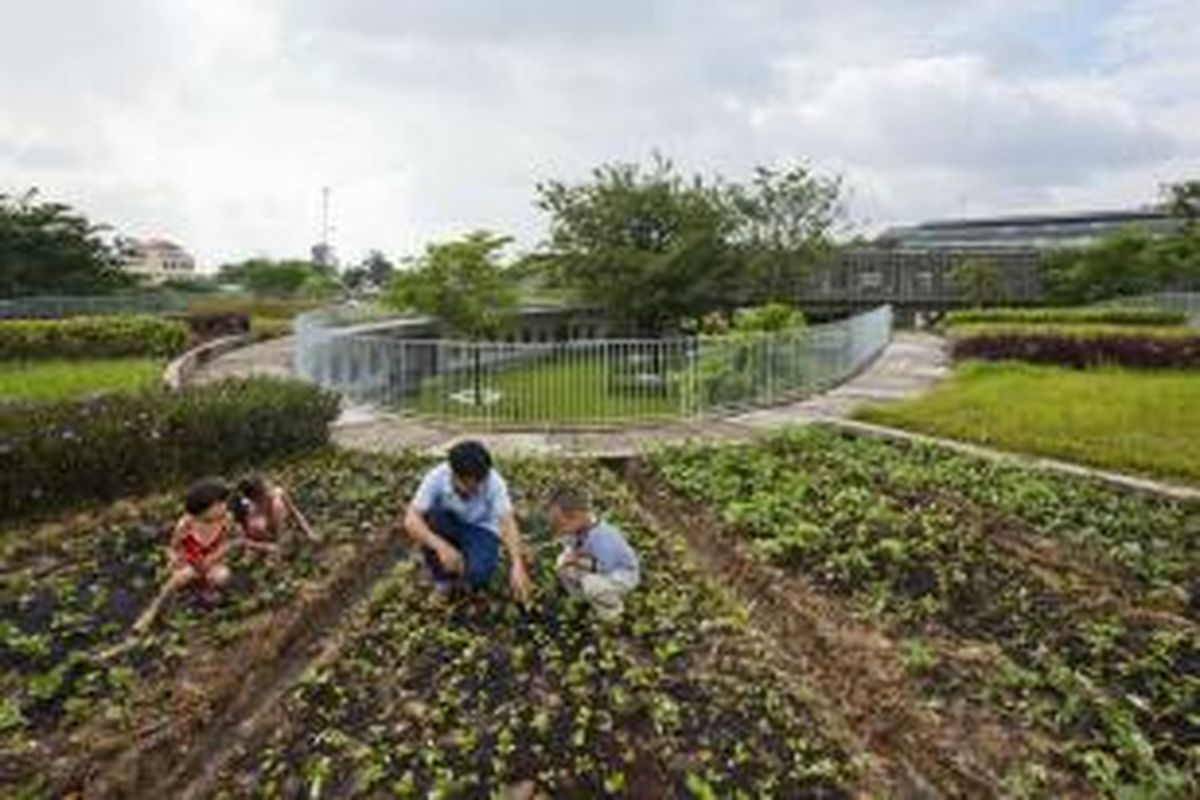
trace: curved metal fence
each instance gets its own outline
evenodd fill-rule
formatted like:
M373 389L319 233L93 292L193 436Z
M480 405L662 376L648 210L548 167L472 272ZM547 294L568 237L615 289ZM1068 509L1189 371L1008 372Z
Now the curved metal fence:
M327 312L312 312L296 318L295 367L300 375L357 401L433 418L491 427L531 427L604 425L688 418L783 402L828 388L865 366L890 341L893 317L890 305L845 320L778 333L660 339L590 339L540 343L480 342L392 337L385 334L337 327Z

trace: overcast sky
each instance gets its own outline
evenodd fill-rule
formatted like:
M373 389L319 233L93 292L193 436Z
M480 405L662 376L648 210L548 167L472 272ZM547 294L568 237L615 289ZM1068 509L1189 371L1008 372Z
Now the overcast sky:
M126 234L177 238L208 266L249 255L303 256L320 232L320 186L333 187L334 242L343 260L356 260L372 247L394 256L416 253L428 240L483 227L514 233L525 248L539 242L545 222L533 204L535 182L553 177L582 178L600 162L646 159L657 148L685 169L739 179L756 164L807 163L819 171L845 176L851 218L861 229L946 215L1134 206L1153 201L1159 183L1200 174L1200 0L219 0L0 0L0 193L36 186Z

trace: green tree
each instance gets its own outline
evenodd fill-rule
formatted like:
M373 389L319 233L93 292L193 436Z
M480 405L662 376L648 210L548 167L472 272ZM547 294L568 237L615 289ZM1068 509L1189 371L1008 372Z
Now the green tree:
M842 215L840 180L821 177L800 166L781 171L758 167L748 185L732 184L728 190L728 197L737 218L736 243L744 254L746 291L743 301L753 303L794 303L799 297L811 266L828 257L832 248L830 233Z
M514 277L500 260L500 253L510 242L511 238L484 231L476 231L460 239L429 245L425 253L407 269L396 272L383 297L384 303L398 310L413 310L438 317L450 330L473 339L498 337L511 323L516 313L518 294Z
M366 271L369 282L378 287L385 287L396 272L394 264L381 252L376 249L369 253L362 266Z
M1155 253L1158 249L1154 236L1143 229L1131 227L1118 232L1091 246L1076 250L1064 250L1048 255L1043 263L1043 283L1047 297L1052 302L1069 304L1093 302L1120 296L1142 294L1161 288L1160 282L1164 279Z
M474 340L499 337L511 324L516 314L519 299L517 276L501 262L500 255L512 238L478 230L460 239L427 246L425 254L414 262L409 270L396 272L385 292L383 303L399 310L412 310L438 317L451 330ZM475 404L483 403L481 350L477 347L473 352L473 394Z
M133 279L121 272L116 252L103 237L108 227L94 224L66 204L39 201L36 189L18 196L0 194L0 293L8 297L39 294L86 294L105 293L134 283Z
M314 267L310 262L298 259L278 261L261 258L253 258L239 263L222 266L219 272L219 280L224 283L238 284L248 291L262 295L289 297L301 294L311 295L314 290L327 291L333 286L331 276Z
M969 257L956 264L951 273L951 280L960 298L974 307L981 307L989 303L996 303L1003 299L1004 284L1002 270L994 260L984 257Z
M539 185L537 206L550 215L550 264L557 285L575 292L580 299L603 308L615 324L636 335L658 335L677 326L683 319L736 305L737 263L729 243L738 223L721 187L696 177L686 181L667 160L657 155L649 170L633 164L606 165L595 170L589 181L573 185L555 180Z
M1167 208L1175 216L1182 218L1188 226L1193 226L1200 216L1200 179L1192 179L1165 186L1163 193Z

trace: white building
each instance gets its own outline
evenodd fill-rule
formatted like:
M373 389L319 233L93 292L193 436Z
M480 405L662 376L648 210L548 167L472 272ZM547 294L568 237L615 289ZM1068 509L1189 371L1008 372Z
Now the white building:
M122 239L118 245L124 270L154 283L161 283L170 279L188 279L196 276L196 266L195 259L179 245L164 239L150 239L146 240Z

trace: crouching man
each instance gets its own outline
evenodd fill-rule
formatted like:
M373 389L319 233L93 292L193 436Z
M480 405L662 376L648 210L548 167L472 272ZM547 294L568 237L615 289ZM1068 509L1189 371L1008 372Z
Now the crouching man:
M524 561L518 528L505 481L493 467L491 455L480 442L464 440L450 448L447 461L435 467L426 474L405 513L404 528L411 540L420 548L434 581L436 600L445 601L455 589L484 590L498 565L499 545L502 540L509 556L511 589L518 602L524 604L529 600L530 584Z
M564 549L558 558L556 566L560 582L571 595L585 599L601 620L610 621L618 620L623 612L624 596L639 584L640 568L638 557L621 533L612 526L597 520L587 498L581 491L568 487L556 489L548 503L548 519L555 532L564 538Z

